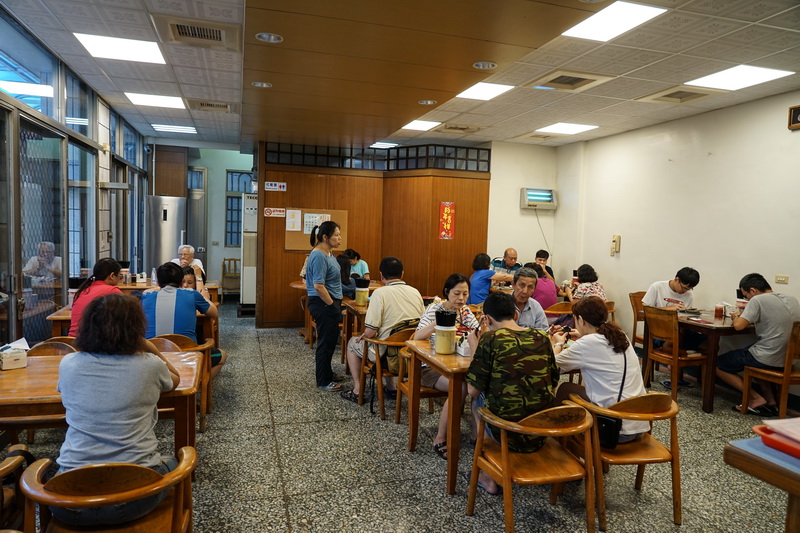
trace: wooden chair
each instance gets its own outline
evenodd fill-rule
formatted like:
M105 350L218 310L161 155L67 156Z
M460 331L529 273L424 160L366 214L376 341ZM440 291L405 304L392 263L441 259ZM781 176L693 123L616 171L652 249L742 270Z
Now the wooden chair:
M584 479L587 532L595 532L595 515L593 461L582 462L553 437L565 437L587 433L593 425L592 415L582 408L574 405L563 405L535 413L516 423L497 417L484 407L478 409L479 418L501 430L501 443L497 444L493 439L485 437L485 431L479 431L475 448L468 494L467 515L473 515L476 499L479 470L483 471L503 488L505 523L505 532L514 532L512 484L525 485L551 484L550 504L555 504L565 482ZM530 453L519 453L508 450L508 432L548 437L540 450ZM592 438L584 438L584 457L592 457Z
M404 394L409 396L410 385L407 376L407 366L410 361L410 354L407 347L403 347L399 353L399 369L397 381L397 392L395 412L395 424L399 424L402 405L402 398ZM421 399L428 398L429 414L434 413L434 398L439 397L447 398L448 392L439 390L435 388L420 386L419 396Z
M206 428L207 419L207 414L211 414L211 349L214 345L213 339L206 339L204 343L198 344L190 338L179 334L163 334L155 337L172 341L180 349L177 351L192 351L203 353L201 377L200 416L199 431L204 432Z
M77 350L77 347L75 343L76 339L75 337L65 336L59 336L55 337L48 338L46 342L59 342L67 344L71 346Z
M219 291L220 297L220 303L223 303L225 291L238 293L240 290L240 279L241 275L240 270L240 258L224 258L222 264L222 274Z
M637 335L638 324L641 320L643 323L645 319L644 312L644 307L642 301L646 293L645 291L634 292L629 293L629 297L633 312L634 319L632 333L632 341L634 345L641 344L644 348L644 337L641 335Z
M701 366L701 376L708 362L707 354L696 352L688 352L680 347L680 341L677 312L673 310L644 306L645 317L648 330L648 338L644 340L648 356L648 361L645 369L644 382L649 383L655 362L670 365L672 399L677 400L678 384L682 369L688 366ZM662 346L657 348L653 346L653 339L664 341Z
M612 301L606 301L605 304L610 318L612 323L616 323L615 314L615 303Z
M410 339L415 330L412 327L395 333L391 335L384 340L364 338L365 343L361 360L361 367L359 375L359 393L358 404L362 406L363 402L367 375L374 371L381 419L386 420L384 400L384 395L383 378L387 377L391 378L396 376L383 367L380 355L380 346L400 348L405 347L405 341ZM368 350L374 349L375 357L375 363L368 360Z
M148 339L159 351L164 352L180 352L181 348L176 344L172 341L164 338L154 337L155 338Z
M27 430L27 441L29 445L35 442L35 428L62 427L65 423L64 415L49 415L47 416L21 417L16 417L16 423L13 423L11 419L3 419L2 426L6 429L11 429L11 436L12 442L17 442L15 425L19 430L23 428ZM47 340L39 343L30 348L27 353L28 357L45 356L58 356L76 352L76 348L64 342Z
M741 410L742 414L746 414L751 392L751 384L753 379L779 384L781 388L779 402L779 418L786 417L789 389L790 385L800 385L800 368L793 370L795 361L800 358L800 322L793 323L787 348L783 371L771 370L747 366L744 368L743 387L742 406Z
M67 354L76 352L76 349L71 345L64 342L60 342L42 341L29 349L27 353L28 357L41 356L66 355Z
M172 489L155 510L139 519L122 525L105 527L102 531L133 532L192 532L192 497L191 474L196 467L197 457L195 448L185 447L178 451L179 464L176 469L162 476L150 468L133 464L113 463L84 466L57 475L44 484L43 480L45 473L52 463L51 459L39 459L23 473L21 486L25 497L25 533L36 533L35 514L38 505L41 524L40 532L59 533L94 530L98 528L74 528L61 523L52 517L49 507L89 508L128 502L157 494L165 490Z
M612 465L638 465L634 486L636 490L641 490L646 465L669 462L672 474L673 520L676 525L682 523L680 475L677 424L678 406L674 399L664 393L651 393L644 395L626 399L607 408L600 407L584 400L575 394L570 395L570 399L591 412L596 421L592 433L596 479L598 512L600 530L606 530L606 512L603 474L605 467ZM600 448L596 420L597 415L605 415L617 418L650 422L652 432L652 422L658 420L670 420L670 446L666 446L652 436L651 432L646 433L636 440L631 442L618 444L614 449Z
M11 456L5 458L0 464L0 479L5 478L7 476L13 476L13 486L5 487L0 487L0 527L7 527L11 528L22 527L23 521L24 499L20 489L20 481L24 468L25 457L21 456ZM15 444L8 449L9 453L19 450L24 451L28 451L28 447L21 444Z

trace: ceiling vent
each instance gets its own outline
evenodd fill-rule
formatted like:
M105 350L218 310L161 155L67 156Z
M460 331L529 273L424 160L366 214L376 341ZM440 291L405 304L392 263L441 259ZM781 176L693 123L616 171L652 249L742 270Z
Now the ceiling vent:
M436 128L432 131L443 133L468 134L477 132L480 128L476 126L458 124L448 123L444 123Z
M241 26L205 21L178 18L166 15L150 15L156 30L160 41L166 44L171 44L214 48L237 52L241 52Z
M195 99L186 99L186 101L190 110L234 114L239 114L239 104L235 103Z
M516 137L512 139L513 141L526 142L547 142L553 140L558 137L562 136L558 134L547 133L533 132Z
M551 72L547 75L525 85L525 87L534 88L541 88L547 90L551 90L566 91L576 93L584 91L613 79L612 76L563 70L559 70Z
M726 93L728 91L684 85L681 85L657 92L651 95L639 98L636 100L642 102L676 104L683 104L696 101L713 95Z

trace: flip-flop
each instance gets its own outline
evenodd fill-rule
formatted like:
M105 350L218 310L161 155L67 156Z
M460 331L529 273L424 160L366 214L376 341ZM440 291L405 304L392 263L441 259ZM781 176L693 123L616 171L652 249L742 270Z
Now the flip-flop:
M477 486L485 492L490 495L495 496L499 496L503 494L503 488L501 485L497 485L497 492L493 493L488 491L486 487L478 480ZM471 478L471 471L468 471L466 474L467 481L469 482Z
M445 442L440 442L433 445L435 451L442 459L447 460L447 443Z
M769 417L776 416L770 408L765 404L754 408L747 406L747 414L749 414L764 417ZM741 405L732 405L732 410L736 412L741 412Z

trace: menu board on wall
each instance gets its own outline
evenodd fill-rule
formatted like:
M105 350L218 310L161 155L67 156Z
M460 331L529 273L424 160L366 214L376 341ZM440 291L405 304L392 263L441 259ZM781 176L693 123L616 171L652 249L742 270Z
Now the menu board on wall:
M335 251L340 252L347 248L347 216L348 212L345 210L336 210L317 208L308 208L286 207L287 213L292 212L299 212L299 217L302 231L293 230L285 227L285 250L290 251L295 250L310 251L312 247L310 243L310 234L313 227L319 225L325 221L334 221L339 225L342 236L342 241L339 247Z

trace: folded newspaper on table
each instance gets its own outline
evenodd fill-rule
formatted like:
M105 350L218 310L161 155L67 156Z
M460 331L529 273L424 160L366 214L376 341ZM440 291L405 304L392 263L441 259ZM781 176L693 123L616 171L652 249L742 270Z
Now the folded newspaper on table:
M0 348L0 370L8 370L27 367L27 352L29 346L26 340L23 338L1 347Z
M784 436L792 439L800 443L800 418L786 418L784 419L774 419L764 420L763 423L771 430Z

